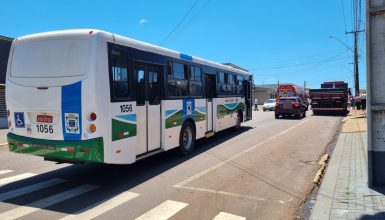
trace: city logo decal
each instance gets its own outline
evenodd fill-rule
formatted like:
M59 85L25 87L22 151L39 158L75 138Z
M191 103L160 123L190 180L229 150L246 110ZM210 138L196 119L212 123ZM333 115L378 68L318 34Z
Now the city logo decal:
M187 115L191 115L192 113L192 102L191 101L187 101L186 104L186 113Z
M65 127L66 133L73 134L80 134L79 123L79 114L77 113L65 113Z
M15 119L15 127L18 128L25 128L24 112L16 112L14 113Z

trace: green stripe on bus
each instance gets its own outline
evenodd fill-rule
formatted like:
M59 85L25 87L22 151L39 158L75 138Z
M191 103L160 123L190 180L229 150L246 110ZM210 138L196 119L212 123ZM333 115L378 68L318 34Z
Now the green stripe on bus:
M232 113L239 111L237 110L242 110L242 112L245 108L245 104L241 102L242 103L238 103L238 104L234 109L230 109L223 105L218 105L217 108L217 118L221 118L227 115L234 114Z
M165 126L166 124L166 129L169 128L180 126L182 125L183 121L183 110L178 110L177 112L167 118L166 119Z
M114 119L112 119L112 141L114 141L126 138L132 137L137 135L137 131L136 124L125 122Z
M76 141L52 140L47 140L27 137L16 135L12 133L8 133L7 137L9 145L9 150L12 152L32 155L41 156L46 158L55 159L65 160L77 162L91 162L104 163L104 157L103 138L101 137L93 139Z

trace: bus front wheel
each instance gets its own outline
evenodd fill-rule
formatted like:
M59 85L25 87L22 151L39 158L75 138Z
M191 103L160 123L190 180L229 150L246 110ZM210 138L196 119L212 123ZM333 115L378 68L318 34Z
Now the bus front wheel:
M180 144L180 148L183 155L187 155L191 153L195 145L196 136L195 131L193 124L189 121L188 121L184 123L181 130L179 142Z

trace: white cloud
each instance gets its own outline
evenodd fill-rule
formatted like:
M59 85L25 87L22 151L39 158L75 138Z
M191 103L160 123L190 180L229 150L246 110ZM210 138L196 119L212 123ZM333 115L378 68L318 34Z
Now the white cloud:
M145 25L143 24L148 23L148 20L143 18L139 20L139 25Z

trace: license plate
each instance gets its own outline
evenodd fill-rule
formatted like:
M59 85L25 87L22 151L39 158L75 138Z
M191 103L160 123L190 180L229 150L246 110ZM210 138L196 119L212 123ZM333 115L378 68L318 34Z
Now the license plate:
M284 109L291 109L291 103L284 103Z
M36 121L40 123L52 123L53 121L53 116L49 115L37 115Z

